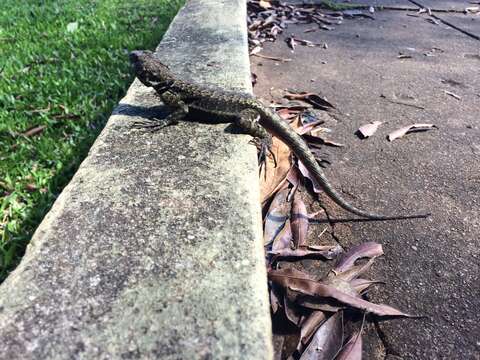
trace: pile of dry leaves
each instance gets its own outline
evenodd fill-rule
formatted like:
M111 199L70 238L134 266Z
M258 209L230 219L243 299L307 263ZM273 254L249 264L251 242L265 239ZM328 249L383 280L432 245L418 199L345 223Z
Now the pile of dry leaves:
M275 41L278 35L284 31L290 24L315 24L315 26L304 32L311 32L319 29L328 30L333 30L335 25L341 24L343 20L343 16L342 12L329 12L317 7L302 5L288 5L278 1L248 1L248 14L247 19L250 53L257 54L262 50L264 41ZM307 46L325 46L325 44L318 44L293 36L288 37L287 42L294 51L296 44Z
M293 336L295 344L275 349L282 359L361 359L363 322L355 329L345 323L368 314L381 317L409 317L412 316L386 305L379 305L364 300L362 296L372 284L379 283L364 278L364 274L372 266L374 259L383 254L381 245L371 242L355 246L345 253L339 244L319 245L310 244L307 238L309 221L316 214L309 214L298 189L306 182L310 183L315 193L322 192L313 182L303 165L292 158L289 148L274 138L272 149L276 161L269 158L261 173L262 197L265 206L264 229L264 243L266 252L272 314L273 318L290 324L294 329L284 340ZM322 121L317 120L312 111L334 111L334 106L318 94L284 91L283 100L272 105L278 109L278 114L292 125L296 130L309 144L314 153L318 153L321 145L342 146L327 139L324 136L328 129L321 127ZM324 276L311 275L298 260L311 259L321 261L338 259L335 266ZM367 260L359 263L363 259Z

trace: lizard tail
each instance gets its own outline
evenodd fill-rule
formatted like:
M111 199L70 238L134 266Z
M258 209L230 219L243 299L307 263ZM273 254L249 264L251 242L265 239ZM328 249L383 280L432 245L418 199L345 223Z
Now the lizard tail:
M402 219L425 218L431 215L427 213L425 214L404 215L396 216L388 216L374 213L362 210L348 203L332 186L322 171L314 156L303 139L283 120L273 111L261 105L254 109L259 112L261 116L260 124L276 136L283 142L288 145L299 160L303 163L317 183L334 202L344 209L354 214L364 218L375 220L397 220Z

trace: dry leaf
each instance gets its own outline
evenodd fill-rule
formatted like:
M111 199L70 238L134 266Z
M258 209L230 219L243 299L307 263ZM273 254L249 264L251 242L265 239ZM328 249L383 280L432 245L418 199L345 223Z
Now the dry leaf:
M480 7L476 6L474 7L469 7L465 8L465 12L468 13L476 13L480 12Z
M44 125L39 125L41 126L36 126L29 129L20 134L26 137L29 137L37 135L43 132L44 129L46 129L46 126Z
M259 2L259 6L265 9L268 9L272 7L272 6L269 1L261 0Z
M303 246L296 249L285 248L278 250L273 250L268 252L268 254L273 256L272 261L273 263L279 259L284 259L289 258L297 260L306 258L311 259L323 259L330 260L336 258L342 251L341 246L337 245L329 245L325 246Z
M285 98L293 100L302 100L307 102L312 105L316 108L323 110L328 110L333 109L336 107L327 100L327 99L323 97L318 94L309 92L294 92L290 91L285 93Z
M290 302L286 296L283 297L284 303L283 302L285 313L285 314L288 320L294 324L297 325L299 324L301 317L300 311L299 307L294 304Z
M305 122L305 118L306 117L302 116L300 118L303 124L304 122L305 124L297 129L297 133L301 135L308 133L316 129L317 127L325 122L324 120L318 120L306 123ZM325 128L320 128L322 129L321 132L325 132Z
M373 135L377 130L380 124L381 126L382 122L378 121L374 121L374 122L360 126L358 130L358 132L361 136L363 138L367 138Z
M339 351L342 345L343 339L342 318L342 314L338 313L334 313L328 320L323 323L313 336L311 341L300 358L300 360L330 360L335 358L335 356Z
M372 258L365 263L358 265L353 266L348 270L338 273L332 270L327 276L325 283L337 287L337 285L342 285L342 282L346 282L351 283L355 279L367 272L373 264L376 258ZM348 289L353 290L353 286L349 283ZM352 290L351 294L356 296L357 292L353 291Z
M278 235L273 239L272 250L268 253L274 255L277 253L279 253L285 249L290 249L293 243L293 238L291 229L290 220L287 220L284 225L280 232L279 231Z
M428 124L418 123L419 124L414 124L403 127L392 132L386 137L390 141L400 138L409 133L414 132L428 131L429 130L438 129L437 125L432 124Z
M270 302L273 314L275 314L281 306L280 301L273 288L271 289L270 290Z
M294 51L296 46L296 42L294 37L289 37L284 41L286 41L288 45L292 50L292 52Z
M267 156L265 165L262 169L260 176L261 202L263 203L268 199L285 183L287 174L288 174L292 165L290 159L291 152L289 147L282 142L277 138L273 136L271 150L273 156Z
M322 188L321 187L315 179L310 174L308 170L300 160L297 163L298 168L300 172L305 178L309 179L312 184L312 185L314 192L319 194L323 192Z
M354 265L357 260L363 258L374 258L383 255L383 250L381 245L377 243L373 242L367 242L352 247L349 251L344 254L335 267L333 271L336 273L344 272L351 269Z
M446 94L453 97L458 100L461 100L461 97L458 95L452 92L445 90L444 89L445 94Z
M291 224L293 239L294 244L295 248L306 246L307 242L307 235L309 224L309 219L306 207L303 201L300 196L296 193L293 199L291 214Z
M384 284L384 282L380 281L371 280L359 278L355 279L353 279L350 283L350 285L354 288L357 293L361 294L371 286L371 285L376 284Z
M292 166L288 174L287 175L287 180L293 187L291 191L291 194L296 192L297 189L300 181L300 175L298 169L294 166Z
M37 189L36 185L32 183L29 183L25 185L25 190L29 192L35 192Z
M381 304L375 304L346 293L334 287L312 279L306 274L295 269L283 269L279 270L270 270L267 277L274 283L284 288L301 294L304 296L308 296L322 300L329 299L335 300L347 306L363 311L372 313L379 316L387 316L414 317L414 316L404 313L392 307Z
M302 352L305 346L310 340L312 336L317 330L326 320L326 315L321 311L313 311L301 324L300 339L297 347L297 351Z
M362 339L361 332L355 331L351 336L347 342L342 348L335 360L362 360Z
M281 118L288 121L296 117L300 112L301 111L289 108L285 108L278 110L277 113Z
M321 136L317 136L305 134L306 135L302 135L302 136L306 142L310 145L310 144L314 145L315 144L320 145L324 145L336 147L344 147L345 145L340 143L329 140Z
M264 219L264 245L267 245L273 242L284 226L290 212L291 204L287 200L288 195L290 190L286 187L285 189L278 191L275 196Z

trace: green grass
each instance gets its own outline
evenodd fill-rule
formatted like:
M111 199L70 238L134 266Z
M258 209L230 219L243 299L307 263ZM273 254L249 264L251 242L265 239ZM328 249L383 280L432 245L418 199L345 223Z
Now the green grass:
M70 179L108 118L114 106L124 94L133 77L128 62L128 52L134 49L154 48L184 0L3 0L0 9L0 282L19 261L34 231L61 190ZM40 131L35 135L29 135L26 131L33 128Z

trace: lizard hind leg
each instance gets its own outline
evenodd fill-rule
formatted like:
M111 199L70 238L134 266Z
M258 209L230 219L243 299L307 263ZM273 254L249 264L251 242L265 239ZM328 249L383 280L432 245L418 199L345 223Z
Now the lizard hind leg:
M252 109L245 109L239 113L235 120L235 124L241 128L244 132L254 137L255 138L254 142L259 148L258 161L260 165L260 169L265 165L266 161L267 154L271 155L273 159L276 168L276 158L271 150L272 142L272 138L270 134L259 124L260 114L256 110Z

